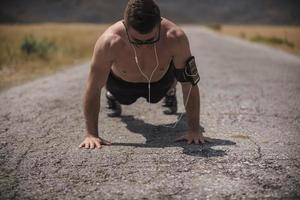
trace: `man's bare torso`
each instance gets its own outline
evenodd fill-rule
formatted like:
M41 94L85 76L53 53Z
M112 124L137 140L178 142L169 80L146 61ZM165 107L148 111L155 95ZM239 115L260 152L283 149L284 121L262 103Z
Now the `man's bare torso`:
M156 44L159 66L157 70L154 74L151 83L160 80L167 71L170 63L173 57L173 52L176 47L176 39L177 35L180 35L181 30L173 23L167 19L163 18L161 25L160 40L154 45L148 45L134 46L136 50L139 64L142 70L149 78L156 66L155 46ZM147 81L140 72L135 62L133 46L129 42L126 34L126 30L121 20L109 27L104 33L103 35L107 34L114 40L112 49L113 59L111 69L115 75L126 81L133 82L147 82Z

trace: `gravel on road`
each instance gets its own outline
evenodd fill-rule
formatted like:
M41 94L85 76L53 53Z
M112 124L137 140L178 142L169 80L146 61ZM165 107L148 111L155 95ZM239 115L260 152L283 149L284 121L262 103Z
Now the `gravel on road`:
M181 89L178 84L179 115L170 116L163 115L161 103L148 105L144 99L139 99L135 104L123 107L123 115L119 118L107 118L105 111L106 102L102 91L99 124L101 136L114 143L110 146L105 146L99 150L78 149L78 145L83 141L85 128L82 107L82 99L90 64L86 63L50 76L42 78L0 93L0 199L173 199L239 199L243 198L274 199L298 199L300 195L300 58L262 45L250 43L239 39L220 35L202 27L186 26L184 28L189 38L193 54L196 58L201 78L199 85L201 96L201 124L205 130L205 135L213 139L212 143L202 145L188 145L184 142L175 143L174 139L187 129L185 116L175 129L163 127L173 123L184 110Z

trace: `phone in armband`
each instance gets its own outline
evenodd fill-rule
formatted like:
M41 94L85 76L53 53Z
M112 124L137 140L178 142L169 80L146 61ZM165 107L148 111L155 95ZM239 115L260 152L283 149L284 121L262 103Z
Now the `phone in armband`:
M197 68L195 60L195 57L193 56L187 60L187 65L185 69L185 74L186 76L192 84L192 85L196 85L200 80L200 78Z

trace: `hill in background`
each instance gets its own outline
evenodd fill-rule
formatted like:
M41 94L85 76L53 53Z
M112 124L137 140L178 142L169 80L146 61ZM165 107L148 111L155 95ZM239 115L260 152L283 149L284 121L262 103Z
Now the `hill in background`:
M157 0L162 12L162 15L175 21L181 23L216 23L239 24L287 24L291 25L300 24L300 1L296 0ZM126 0L25 0L1 0L0 15L0 23L29 23L52 22L81 22L110 23L122 18L124 9L127 2Z

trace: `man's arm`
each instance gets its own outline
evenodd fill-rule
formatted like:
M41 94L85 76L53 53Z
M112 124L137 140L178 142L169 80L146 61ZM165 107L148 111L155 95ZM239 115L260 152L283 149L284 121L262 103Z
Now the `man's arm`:
M92 148L96 147L100 148L101 144L109 144L106 140L99 138L98 125L98 119L100 108L100 103L101 89L106 83L107 78L110 70L113 59L111 53L111 40L110 36L102 35L96 43L93 54L91 64L90 70L88 78L86 85L86 88L83 101L83 105L86 128L86 136L85 140L81 143L79 147Z
M183 96L184 100L184 105L186 105L186 107L185 107L188 119L189 130L191 131L195 131L195 132L200 130L200 94L198 86L192 86L192 84L190 83L181 83L182 87ZM187 103L187 99L188 97L188 101Z
M188 119L189 131L185 134L176 140L181 140L183 139L188 140L189 144L193 142L199 145L199 141L204 144L204 138L201 131L200 126L200 94L198 86L194 86L188 82L184 82L186 83L181 83L184 103ZM181 69L185 68L188 60L191 56L191 52L188 39L184 32L180 29L173 32L175 39L174 43L176 46L172 49L174 49L174 55L173 59L176 68Z

